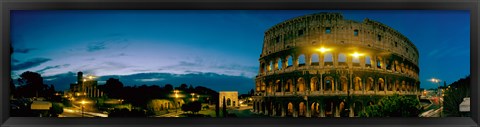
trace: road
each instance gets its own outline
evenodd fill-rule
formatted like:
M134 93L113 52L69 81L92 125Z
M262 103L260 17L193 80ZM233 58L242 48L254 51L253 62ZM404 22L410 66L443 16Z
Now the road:
M184 111L180 111L180 110L176 112L174 111L166 114L155 116L156 117L180 117L180 114L184 113L182 112Z
M64 108L64 112L63 113L58 116L60 117L82 117L82 113L81 108L69 107L68 108ZM108 117L108 114L98 113L94 112L90 112L84 111L83 113L83 117Z
M427 111L420 114L420 117L441 117L441 116L443 109L442 105L441 105L443 102L443 98L437 97L432 97L428 99L433 103L427 107L435 107L437 108L430 109Z

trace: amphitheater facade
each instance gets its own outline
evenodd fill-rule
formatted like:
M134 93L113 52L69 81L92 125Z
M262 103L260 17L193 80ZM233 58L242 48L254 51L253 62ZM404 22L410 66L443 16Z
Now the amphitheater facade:
M410 96L420 96L419 69L418 65L419 53L414 44L406 37L394 29L379 22L367 19L362 22L344 19L343 15L339 13L318 13L294 18L275 25L265 32L262 52L259 59L260 68L255 80L255 91L253 111L258 114L282 117L355 117L367 106L375 103L383 97L395 94Z

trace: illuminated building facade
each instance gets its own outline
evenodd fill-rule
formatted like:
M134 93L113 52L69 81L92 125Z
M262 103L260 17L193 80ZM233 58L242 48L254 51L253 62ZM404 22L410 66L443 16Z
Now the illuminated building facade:
M420 89L418 59L419 55L417 48L409 39L397 31L379 22L367 19L362 22L344 19L340 13L318 13L294 18L280 23L272 27L265 32L262 52L259 59L260 68L255 80L254 112L260 114L285 117L356 117L366 106L377 103L380 98L395 94L410 96L419 96L421 93Z
M68 95L73 96L77 96L96 97L101 97L103 96L103 92L98 89L98 81L93 78L95 77L91 76L83 77L83 72L78 72L77 75L77 83L75 84L70 84L70 88L67 93Z

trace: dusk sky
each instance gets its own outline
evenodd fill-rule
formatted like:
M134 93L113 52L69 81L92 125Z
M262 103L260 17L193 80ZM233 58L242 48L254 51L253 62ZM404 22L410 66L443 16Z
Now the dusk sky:
M47 84L54 84L58 91L68 89L70 83L75 83L76 72L81 71L88 75L99 76L100 84L110 77L118 78L126 85L158 85L162 86L168 83L177 86L183 83L195 86L204 86L217 90L237 90L242 93L254 88L254 78L258 72L259 64L258 60L262 49L264 32L272 26L285 20L304 15L322 12L342 12L344 18L361 22L366 18L381 22L400 32L412 41L419 51L420 82L422 88L432 88L437 86L427 80L433 77L441 79L449 84L470 74L470 20L468 11L361 11L288 10L226 10L136 10L66 10L58 11L51 10L47 11L11 11L11 37L14 50L12 61L12 78L16 79L22 73L26 71L32 71L40 73Z

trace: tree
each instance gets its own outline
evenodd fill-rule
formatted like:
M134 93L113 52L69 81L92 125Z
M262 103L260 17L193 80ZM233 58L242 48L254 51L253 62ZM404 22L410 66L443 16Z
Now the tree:
M13 80L11 77L10 84L10 94L11 96L15 95L16 92L15 91L16 88L13 82Z
M451 87L447 89L446 89L444 93L444 103L443 103L445 115L447 116L458 117L462 116L462 114L459 110L459 105L463 102L463 98L472 96L471 95L470 92L470 76L465 77L467 78L463 78L449 85Z
M254 91L255 90L251 89L249 94L252 96L254 95Z
M384 98L380 99L378 103L374 105L367 106L364 111L360 113L360 116L367 117L417 117L421 110L419 100L415 97L403 96L397 95L399 94L395 94L391 96L382 97Z
M222 106L224 107L222 107L223 111L222 109L223 117L227 117L228 111L227 113L226 106L226 101L224 96L223 98L223 102Z
M58 115L63 113L63 107L57 103L52 103L52 107L50 109L50 113L53 117L57 117Z
M196 113L200 111L201 110L201 106L202 106L200 102L196 101L192 101L194 102L189 102L185 104L184 103L181 107L182 111L188 112L190 111L192 113Z
M164 86L164 90L168 92L174 91L173 90L173 86L171 84L167 84Z
M26 93L21 93L23 96L28 97L39 97L39 96L43 97L45 96L44 94L46 86L43 83L43 79L39 73L27 71L20 75L20 78L18 79L19 83L23 85L24 91Z
M120 79L110 78L106 81L106 83L103 91L108 94L109 97L118 98L120 97L120 94L123 87L123 83L118 80Z
M187 90L188 93L190 93L194 92L195 89L194 88L192 85L190 85Z
M216 113L216 117L221 117L219 116L220 114L219 114L219 102L218 101L215 102L215 113ZM217 99L218 100L218 99Z
M188 86L185 84L181 84L178 88L179 90L186 91Z

